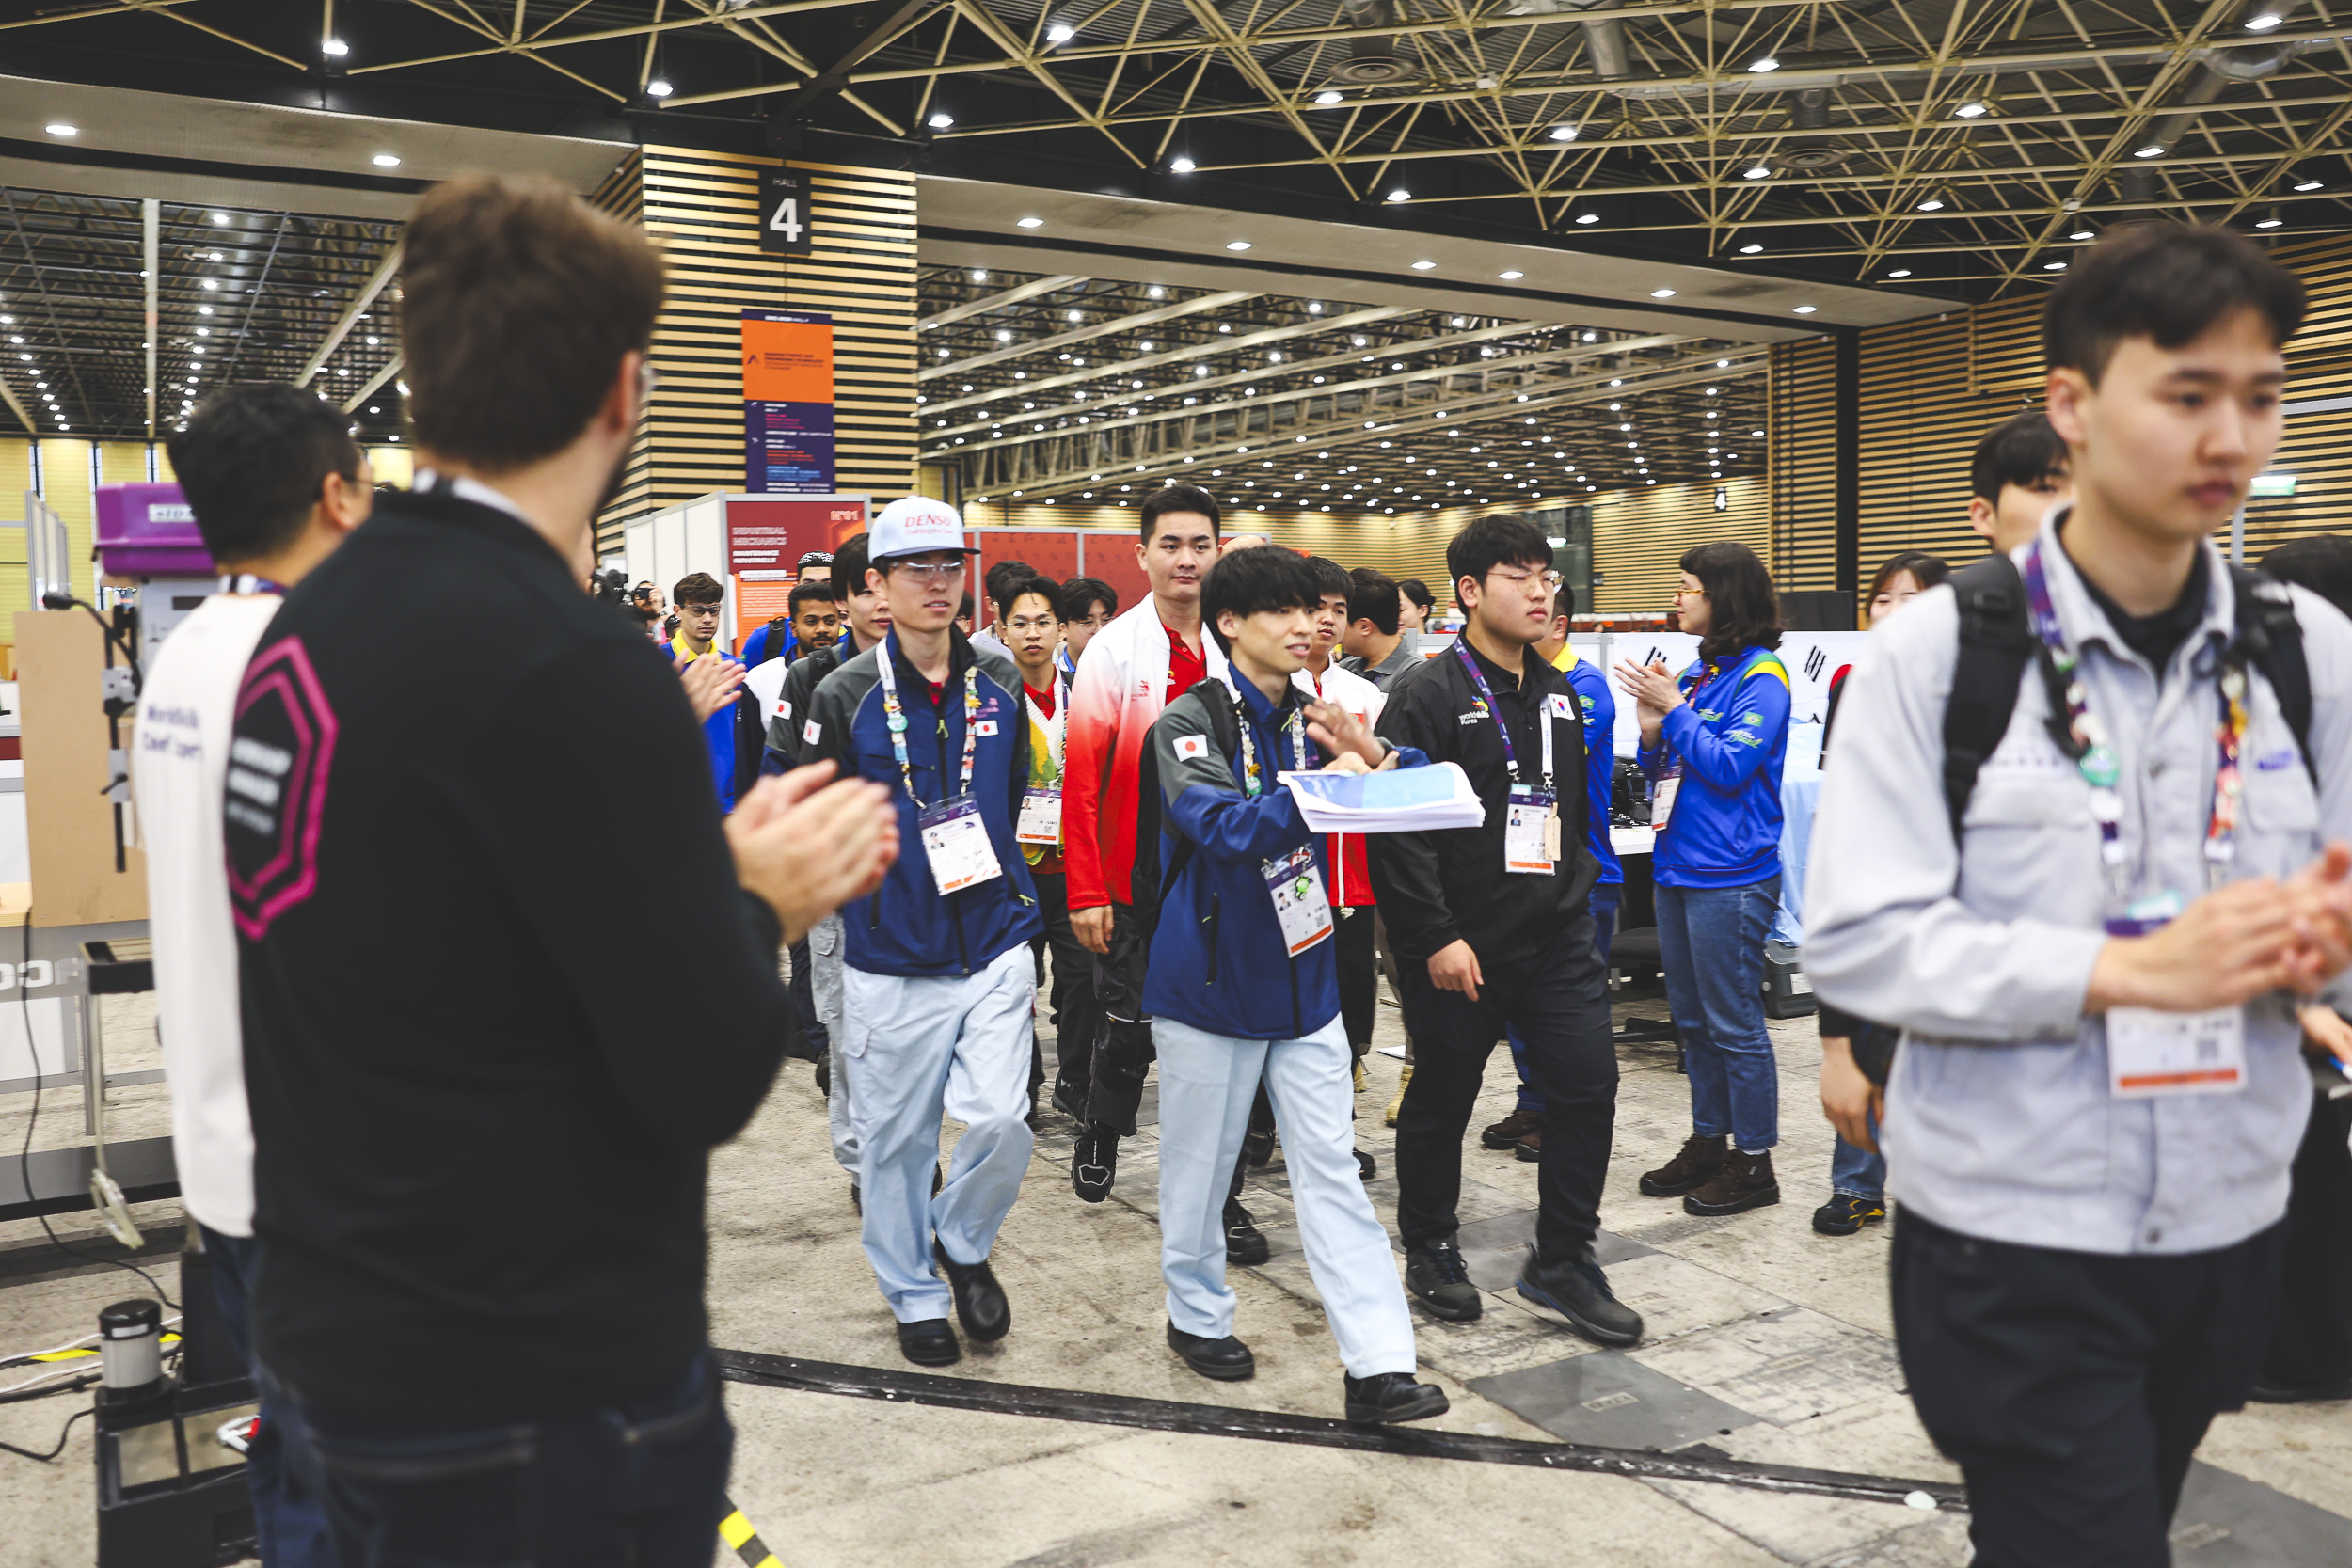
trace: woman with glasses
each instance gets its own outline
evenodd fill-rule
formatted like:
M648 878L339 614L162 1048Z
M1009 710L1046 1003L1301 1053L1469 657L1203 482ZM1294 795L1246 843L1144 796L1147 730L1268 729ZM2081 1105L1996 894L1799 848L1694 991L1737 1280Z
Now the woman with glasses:
M1694 1130L1672 1162L1639 1180L1645 1196L1680 1196L1692 1215L1725 1215L1779 1202L1770 1152L1777 1141L1777 1071L1762 1007L1763 948L1779 905L1782 780L1790 709L1789 678L1780 659L1776 596L1764 564L1745 544L1720 542L1695 546L1680 559L1679 629L1701 638L1698 660L1677 677L1663 665L1619 664L1618 683L1637 704L1641 735L1637 761L1653 781L1653 868L1661 953L1673 1021L1683 1042Z

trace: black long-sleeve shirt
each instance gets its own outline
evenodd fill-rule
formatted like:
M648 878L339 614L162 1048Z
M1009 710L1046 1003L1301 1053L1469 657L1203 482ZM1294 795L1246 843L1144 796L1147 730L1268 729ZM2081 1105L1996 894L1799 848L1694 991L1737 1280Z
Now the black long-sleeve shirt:
M457 1419L529 1418L609 1403L672 1386L703 1345L706 1150L744 1125L777 1070L789 1028L774 914L739 887L712 797L706 747L675 673L625 620L583 595L555 550L516 516L444 494L386 497L369 522L288 596L249 667L233 740L226 834L240 941L246 1070L256 1139L256 1225L264 1251L253 1305L257 1354L298 1396L331 1410Z

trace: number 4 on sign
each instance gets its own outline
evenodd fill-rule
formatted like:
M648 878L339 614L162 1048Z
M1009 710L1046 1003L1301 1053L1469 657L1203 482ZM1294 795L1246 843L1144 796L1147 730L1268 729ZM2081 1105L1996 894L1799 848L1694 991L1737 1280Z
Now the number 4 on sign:
M783 236L787 244L797 245L803 236L803 225L800 215L798 197L787 195L777 202L768 223L769 230Z

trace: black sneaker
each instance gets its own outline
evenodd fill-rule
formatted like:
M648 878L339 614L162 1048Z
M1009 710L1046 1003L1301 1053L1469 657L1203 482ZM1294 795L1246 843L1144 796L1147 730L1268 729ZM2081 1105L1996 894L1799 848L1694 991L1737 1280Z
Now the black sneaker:
M1250 1168L1263 1168L1270 1164L1275 1150L1277 1135L1275 1132L1251 1130L1245 1132L1243 1154Z
M1483 1315L1483 1298L1470 1280L1457 1243L1450 1239L1407 1251L1406 1275L1407 1286L1434 1316L1448 1321L1460 1322L1474 1321Z
M1237 1199L1229 1199L1224 1207L1223 1216L1227 1261L1232 1264L1253 1265L1265 1262L1270 1255L1270 1245L1265 1237L1254 1226L1253 1217Z
M1246 1344L1231 1334L1217 1340L1180 1331L1171 1322L1167 1328L1168 1343L1197 1374L1216 1381L1245 1381L1254 1377L1254 1356Z
M1560 1316L1581 1337L1606 1347L1629 1347L1639 1342L1643 1327L1642 1316L1616 1300L1599 1265L1587 1259L1557 1266L1541 1263L1532 1253L1516 1282L1516 1291L1525 1300Z
M1833 1193L1829 1200L1813 1212L1811 1222L1814 1231L1826 1236L1849 1236L1857 1233L1867 1225L1883 1221L1886 1213L1883 1200L1867 1198L1843 1193Z
M1360 1180L1368 1182L1375 1178L1377 1170L1376 1163L1374 1157L1364 1150L1359 1148L1354 1151Z
M934 1239L934 1258L951 1288L957 1316L968 1337L978 1342L991 1342L1002 1338L1009 1328L1009 1305L986 1259L969 1265L954 1262Z
M1107 1197L1115 1181L1119 1133L1101 1123L1088 1123L1076 1139L1073 1148L1072 1174L1073 1190L1082 1202L1100 1203Z
M961 1349L953 1331L945 1318L898 1323L898 1333L902 1354L910 1361L919 1366L932 1367L951 1365L961 1359Z
M1051 1103L1055 1109L1083 1126L1087 1119L1086 1096L1078 1087L1057 1077L1053 1089Z
M862 1218L863 1212L861 1188L857 1180L852 1178L850 1184L850 1197L853 1209Z
M1343 1379L1345 1419L1351 1425L1378 1425L1422 1419L1445 1414L1451 1406L1447 1395L1436 1386L1417 1382L1409 1372L1378 1373L1361 1380L1349 1375Z
M831 1078L831 1066L829 1052L816 1056L814 1063L815 1083L821 1096L829 1098Z

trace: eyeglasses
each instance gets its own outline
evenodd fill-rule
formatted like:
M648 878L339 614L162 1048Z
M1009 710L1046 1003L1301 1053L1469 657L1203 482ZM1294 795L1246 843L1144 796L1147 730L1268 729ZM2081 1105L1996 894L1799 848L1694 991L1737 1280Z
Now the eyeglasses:
M706 616L715 618L720 615L723 606L719 603L697 603L680 602L675 608L677 612L682 615L701 617Z
M1497 569L1489 573L1489 578L1500 578L1516 587L1523 587L1533 582L1549 591L1556 591L1565 580L1563 574L1555 570L1537 572L1512 572Z
M903 572L909 580L918 586L930 586L962 579L966 572L966 563L961 560L944 562L897 562L889 569L894 573Z

